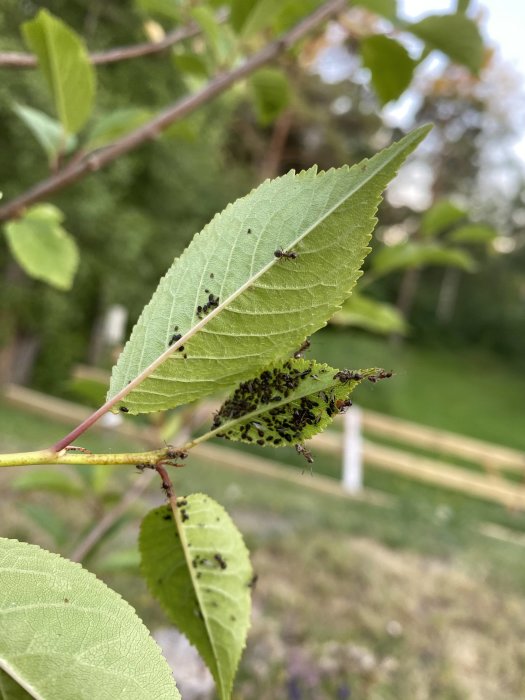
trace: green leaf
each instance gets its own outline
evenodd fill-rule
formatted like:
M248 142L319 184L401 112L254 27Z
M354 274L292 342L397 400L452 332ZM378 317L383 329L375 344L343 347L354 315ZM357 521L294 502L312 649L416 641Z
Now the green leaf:
M59 154L64 153L70 153L76 146L77 141L75 137L65 135L64 131L60 123L39 110L15 103L13 107L14 111L31 131L45 152L50 163L54 164Z
M174 55L174 62L176 66L182 73L201 78L207 78L209 74L209 66L204 56L190 52L180 51Z
M13 255L22 268L32 277L42 280L59 289L66 290L71 288L78 263L79 257L76 243L70 235L60 224L63 219L63 214L59 209L50 204L40 204L27 209L23 217L6 224L4 229L8 244Z
M262 373L242 383L224 403L215 415L213 429L219 431L216 436L267 447L285 447L302 443L325 429L339 412L343 412L349 404L344 404L356 386L367 377L374 381L386 376L383 370L375 369L341 371L317 362L298 359L291 359L267 367Z
M200 26L207 41L207 45L211 52L215 63L221 66L231 63L235 60L236 47L234 37L230 27L226 24L217 23L216 14L209 8L201 6L191 10L191 16Z
M157 15L171 20L175 22L179 22L183 13L182 0L135 0L135 5L137 9L148 15Z
M241 0L233 3L232 14L232 22L235 29L241 32L244 37L250 37L267 27L272 25L286 0L257 0L254 2L248 2Z
M393 333L404 335L408 333L408 326L403 316L395 306L355 293L344 303L342 309L332 317L331 322L337 325L361 328L370 332L385 335L389 335Z
M5 672L0 667L0 698L3 700L30 700L35 697L30 694Z
M456 12L465 14L468 10L470 5L470 0L456 0Z
M151 116L151 112L142 108L123 108L101 117L97 119L90 131L85 148L86 150L90 150L103 147L111 143L146 122Z
M175 522L171 508L163 505L147 514L142 523L139 542L142 559L142 572L152 593L160 602L170 618L197 649L214 677L221 700L230 698L234 677L245 642L250 618L250 585L253 575L248 553L240 533L224 509L206 495L195 494L179 500Z
M426 244L404 243L395 246L382 248L373 258L372 267L376 273L384 274L404 269L428 266L451 266L473 272L477 264L469 254L461 250L441 247L437 244Z
M76 134L84 125L91 114L95 91L95 74L83 41L72 29L45 9L41 9L34 19L22 25L22 32L27 45L37 56L40 69L44 75L50 87L58 117L64 128L69 134Z
M115 406L123 406L133 413L161 410L189 402L235 385L272 362L288 356L305 338L324 325L350 294L357 278L375 222L374 215L383 190L400 165L428 132L429 127L422 127L374 157L351 168L345 167L318 174L315 167L297 175L293 171L282 177L264 183L250 194L229 206L212 220L173 264L144 310L113 371L108 398L127 388L130 393ZM281 249L295 252L296 259L277 258L274 251ZM138 377L130 388L129 382Z
M43 491L70 495L76 496L85 494L85 489L77 481L72 474L64 471L39 469L27 472L15 478L11 484L11 488L18 492Z
M268 18L267 27L276 35L283 33L294 26L308 15L312 13L322 4L322 0L301 0L301 3L296 0L283 0L273 15ZM264 8L261 13L261 18L264 11Z
M467 212L457 206L449 200L444 199L435 203L430 209L426 211L422 219L421 226L421 234L426 237L433 237L445 231L458 222L466 218Z
M407 30L425 41L431 48L440 50L455 62L468 66L472 73L477 74L482 66L484 51L483 41L476 23L462 14L449 14L447 15L432 15L416 23L406 25Z
M94 698L105 700L127 697L136 700L174 700L180 697L173 680L171 671L161 654L160 650L131 606L99 580L80 566L36 546L0 538L0 667L33 697L43 700Z
M353 4L364 7L370 11L373 12L390 20L395 20L397 17L397 4L396 0L356 0Z
M249 78L250 91L253 97L256 111L259 122L263 125L268 125L274 121L290 102L290 90L288 81L283 72L277 69L269 68L259 70Z
M383 105L392 100L398 99L410 84L417 62L412 59L405 48L398 42L383 35L373 35L363 39L360 44L360 49L363 63L371 72L372 84L380 100Z
M489 226L480 224L476 224L466 224L455 229L447 235L447 240L457 244L486 244L490 243L496 238L498 234L496 230Z
M253 10L258 0L231 0L231 7L229 20L235 31L240 32L245 24L250 14Z

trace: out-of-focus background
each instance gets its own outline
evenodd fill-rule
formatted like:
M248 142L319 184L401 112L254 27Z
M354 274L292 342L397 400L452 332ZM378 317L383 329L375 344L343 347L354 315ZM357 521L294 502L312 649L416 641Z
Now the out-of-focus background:
M38 449L56 441L104 398L110 369L142 308L172 261L215 213L266 178L317 164L323 169L361 161L418 124L434 122L434 130L387 192L357 293L325 329L316 334L306 355L340 368L383 367L395 373L391 380L358 388L355 405L313 446L313 469L291 449L267 450L209 443L175 474L178 493L205 491L225 505L246 538L258 576L251 631L236 686L236 699L524 700L525 696L525 436L524 424L525 255L524 4L515 0L465 2L360 2L279 61L279 66L237 85L154 140L52 197L79 249L81 259L68 291L57 289L24 273L4 238L0 238L0 449L5 452ZM0 535L35 543L79 560L130 601L163 645L185 698L214 698L209 678L192 652L172 630L138 574L137 530L143 514L163 500L157 482L123 467L37 468L1 470ZM202 87L212 74L228 66L229 41L201 18L205 32L166 53L98 67L94 126L72 148L103 146L178 97ZM83 36L92 51L161 38L179 22L182 3L166 0L127 2L6 0L0 10L0 51L24 50L19 26L44 6ZM52 113L46 85L37 71L3 68L0 86L0 186L5 203L61 165L35 141L35 117L26 108ZM81 439L83 447L102 452L137 450L176 441L210 424L213 406L208 403L146 418L114 417ZM476 22L483 40L481 68L477 76L464 57L466 36L452 37L448 52L426 50L407 24L458 9ZM411 74L396 85L398 55L388 58L370 37L379 33L402 43ZM254 49L273 36L263 22Z

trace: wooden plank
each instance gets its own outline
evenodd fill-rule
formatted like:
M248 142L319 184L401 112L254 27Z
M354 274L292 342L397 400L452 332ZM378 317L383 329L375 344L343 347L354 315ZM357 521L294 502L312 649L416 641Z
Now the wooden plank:
M468 460L490 469L491 467L525 472L525 453L520 451L442 430L417 424L364 409L363 414L363 431L437 452L451 455Z
M109 371L87 365L77 364L74 368L72 374L73 378L80 379L84 379L100 383L104 385L109 385L111 374Z
M392 496L376 491L364 490L356 494L352 494L345 490L339 482L330 478L308 473L302 474L298 471L279 465L274 461L258 457L236 450L210 444L201 444L192 449L192 454L202 459L207 459L215 463L228 468L286 482L321 493L382 507L391 507L394 501Z
M445 462L416 455L392 448L364 441L364 463L399 473L414 479L423 481L443 487L461 491L473 496L500 503L509 507L525 508L525 488L516 486L500 477L478 474ZM337 455L342 454L342 435L333 431L326 431L313 438L312 447Z
M28 410L39 415L42 415L72 424L79 423L86 419L92 413L89 409L77 404L44 394L22 386L13 384L7 384L3 390L3 398L12 405Z
M483 523L478 527L479 532L485 536L505 542L520 546L525 548L525 533L517 532L505 527L491 523Z
M383 469L402 474L408 477L466 493L487 500L496 502L512 508L525 508L525 488L514 485L497 476L491 477L480 475L444 462L415 455L369 442L364 443L364 453L365 463Z
M88 408L69 401L38 392L23 386L9 384L4 387L3 398L12 405L19 407L37 414L61 421L68 425L76 425L86 419L93 412ZM126 423L120 415L108 414L94 424L91 429L102 430L110 430L130 439L135 443L142 442L148 445L158 447L159 441L158 431L154 428L139 426L130 422Z

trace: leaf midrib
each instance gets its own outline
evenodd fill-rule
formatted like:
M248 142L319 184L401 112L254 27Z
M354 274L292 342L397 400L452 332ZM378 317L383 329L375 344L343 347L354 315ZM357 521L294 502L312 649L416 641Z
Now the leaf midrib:
M185 528L180 515L180 508L176 505L172 509L177 525L180 537L180 540L187 568L190 574L190 578L195 592L200 609L203 614L203 619L209 643L212 650L214 665L217 671L217 678L220 686L221 696L224 696L224 681L221 667L217 662L217 651L208 622L208 615L203 603L201 592L196 575L196 571L191 564L192 560L192 555L189 549Z
M7 662L3 659L0 658L0 668L33 698L36 700L46 700L44 696L37 692L36 689L29 685L27 683L24 679L19 676L19 672L14 670L12 666Z

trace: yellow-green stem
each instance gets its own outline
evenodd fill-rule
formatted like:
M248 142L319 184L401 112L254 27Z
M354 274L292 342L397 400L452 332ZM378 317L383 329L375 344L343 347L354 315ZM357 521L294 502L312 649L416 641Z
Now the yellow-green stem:
M96 454L63 450L56 452L49 450L44 450L21 453L0 454L0 467L35 466L39 465L66 464L108 465L108 466L144 464L153 467L159 460L167 459L167 447L159 450L142 452Z
M144 465L154 467L163 460L173 460L172 453L179 451L186 451L216 435L223 427L211 431L175 449L170 445L158 450L139 452L97 454L65 448L57 452L52 449L18 453L0 454L0 468L5 467L31 466L59 464L64 465L105 465L109 466Z

